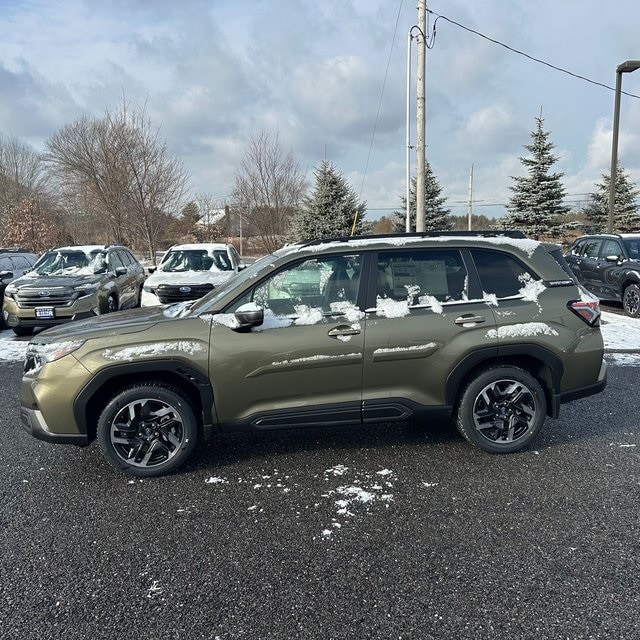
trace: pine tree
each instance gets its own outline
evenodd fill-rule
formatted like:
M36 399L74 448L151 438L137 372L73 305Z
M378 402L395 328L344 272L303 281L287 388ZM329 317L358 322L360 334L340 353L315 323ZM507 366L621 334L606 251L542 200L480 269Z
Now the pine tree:
M446 201L446 197L442 196L442 190L428 160L425 166L425 231L445 231L453 229L453 223L450 217L450 210L443 206ZM411 232L416 230L416 191L417 181L415 177L411 179L409 198L410 224ZM406 231L406 196L401 196L402 210L393 212L395 232L400 233Z
M640 213L637 201L640 191L636 189L629 176L619 164L616 173L614 204L614 229L619 232L637 232L640 228ZM584 208L584 213L587 219L589 232L596 233L606 231L608 226L608 220L610 185L610 175L603 174L601 183L596 184L596 191L590 194L590 203Z
M544 118L536 116L536 129L531 133L532 143L523 147L530 153L530 157L520 157L520 161L528 171L528 177L512 177L514 183L510 188L513 194L507 205L508 213L502 225L508 229L519 229L536 240L543 236L557 237L561 234L563 217L570 209L562 204L565 194L561 180L563 173L550 173L550 168L559 160L552 152L556 146L548 140L550 134L543 129Z
M360 235L367 228L364 218L366 210L366 203L358 201L356 194L345 178L330 162L325 160L320 165L314 172L315 180L315 185L312 193L303 199L300 209L293 215L291 230L293 238L298 241L304 241L321 238L340 236Z

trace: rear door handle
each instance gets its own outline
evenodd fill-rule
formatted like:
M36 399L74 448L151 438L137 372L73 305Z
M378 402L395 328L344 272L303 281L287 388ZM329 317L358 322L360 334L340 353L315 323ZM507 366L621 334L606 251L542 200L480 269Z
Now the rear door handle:
M460 325L473 324L482 323L486 321L485 316L474 316L468 315L470 316L461 316L455 319L455 324Z
M350 325L341 325L336 327L329 330L327 335L331 337L348 336L360 334L361 330Z

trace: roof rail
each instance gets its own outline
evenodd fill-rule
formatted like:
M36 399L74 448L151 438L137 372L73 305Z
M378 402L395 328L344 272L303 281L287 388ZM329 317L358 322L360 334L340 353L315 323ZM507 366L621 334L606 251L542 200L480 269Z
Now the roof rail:
M333 242L347 242L353 240L395 238L424 238L448 236L455 237L506 237L514 239L525 239L526 235L521 230L482 230L472 231L463 230L459 231L436 231L407 233L375 234L337 237L317 238L300 244L304 247Z

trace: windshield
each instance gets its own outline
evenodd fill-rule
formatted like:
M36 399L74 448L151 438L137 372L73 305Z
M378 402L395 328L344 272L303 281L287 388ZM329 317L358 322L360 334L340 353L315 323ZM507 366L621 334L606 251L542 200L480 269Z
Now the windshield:
M165 257L159 267L159 271L168 272L205 271L229 271L233 269L229 256L225 250L216 250L211 253L203 249L194 249L184 250L180 249L169 252Z
M106 256L105 252L97 250L89 253L80 250L70 251L51 251L44 254L34 266L33 271L39 275L50 275L74 277L81 275L92 275L107 272L107 267Z
M216 288L210 293L196 301L189 309L189 313L207 313L217 304L218 300L225 296L231 291L242 286L247 281L256 277L256 275L266 267L273 264L277 259L278 255L268 255L261 258Z

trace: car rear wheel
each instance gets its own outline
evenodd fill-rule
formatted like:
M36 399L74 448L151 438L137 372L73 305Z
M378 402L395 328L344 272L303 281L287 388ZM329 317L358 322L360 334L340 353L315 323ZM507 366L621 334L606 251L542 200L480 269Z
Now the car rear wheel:
M184 463L196 447L198 431L195 414L184 397L174 388L158 384L131 386L116 394L105 407L98 421L97 436L101 450L110 463L116 468L132 475L145 477L160 476L174 471Z
M467 384L460 397L457 414L457 426L461 434L470 442L485 451L493 453L509 453L517 451L528 445L535 437L541 428L546 414L546 398L540 383L526 371L517 367L507 366L495 366L480 373Z
M636 317L640 316L640 287L634 283L625 288L623 296L623 307L626 314L631 317Z

